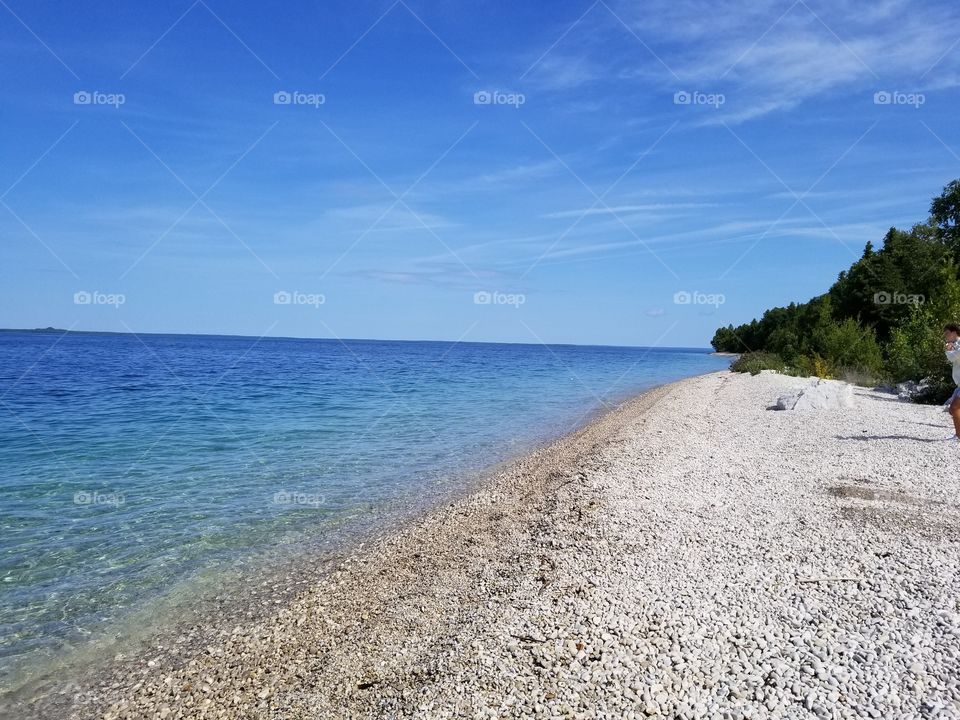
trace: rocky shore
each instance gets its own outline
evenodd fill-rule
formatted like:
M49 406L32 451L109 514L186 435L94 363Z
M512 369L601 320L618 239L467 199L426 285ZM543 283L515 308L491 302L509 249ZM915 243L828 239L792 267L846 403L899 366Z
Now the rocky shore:
M756 376L716 373L655 389L514 464L468 495L358 549L324 578L298 591L264 616L204 628L202 648L184 632L93 674L82 687L72 683L15 710L17 717L179 718L960 718L960 448L946 441L948 419L938 408L897 402L895 396L855 389L852 407L811 411L770 409L777 400L808 381L766 373Z

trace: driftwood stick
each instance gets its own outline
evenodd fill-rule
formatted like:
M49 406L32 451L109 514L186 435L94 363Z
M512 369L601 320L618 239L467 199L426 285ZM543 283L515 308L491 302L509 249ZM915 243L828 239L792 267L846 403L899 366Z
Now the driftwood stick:
M541 643L548 641L546 638L539 638L529 635L520 635L511 633L510 636L516 639L524 642Z
M862 578L841 576L833 576L829 577L820 577L798 578L798 583L836 582L859 582Z

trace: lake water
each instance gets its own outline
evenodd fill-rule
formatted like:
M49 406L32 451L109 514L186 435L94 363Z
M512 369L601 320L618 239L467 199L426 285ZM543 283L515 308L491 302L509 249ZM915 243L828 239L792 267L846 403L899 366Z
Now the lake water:
M444 497L483 468L516 455L577 426L605 405L661 383L726 368L730 361L704 350L429 342L351 341L199 336L0 332L0 684L10 689L22 668L82 645L85 638L199 575L232 566L258 553L292 547L355 523Z

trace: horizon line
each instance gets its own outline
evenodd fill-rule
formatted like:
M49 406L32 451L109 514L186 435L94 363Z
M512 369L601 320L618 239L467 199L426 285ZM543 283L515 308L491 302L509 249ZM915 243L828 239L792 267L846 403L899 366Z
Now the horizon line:
M138 336L151 335L161 336L259 339L298 340L320 340L332 342L385 342L505 345L591 347L623 348L632 349L694 350L716 352L712 347L680 346L596 344L587 344L563 342L546 343L536 342L417 339L348 338L305 336L221 334L217 333L157 332L112 331L102 330L79 330L48 327L46 328L0 328L0 333L14 333L79 334Z

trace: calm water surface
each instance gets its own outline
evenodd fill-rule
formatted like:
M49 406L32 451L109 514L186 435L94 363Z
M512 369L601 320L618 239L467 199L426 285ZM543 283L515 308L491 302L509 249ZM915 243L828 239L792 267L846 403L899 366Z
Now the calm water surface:
M37 666L142 606L201 574L232 566L258 553L292 547L370 517L440 498L479 470L572 429L604 405L655 385L728 367L729 360L701 350L426 342L340 341L199 336L79 334L0 332L0 685L10 687L26 666Z

